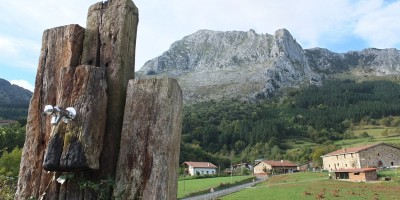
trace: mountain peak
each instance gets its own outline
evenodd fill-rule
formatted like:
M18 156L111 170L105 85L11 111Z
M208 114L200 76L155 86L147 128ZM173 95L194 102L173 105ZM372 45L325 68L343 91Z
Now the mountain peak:
M287 29L280 29L275 31L274 35L264 34L258 34L251 28L249 31L224 31L201 30L185 37L181 40L174 42L168 50L158 57L147 62L137 73L137 78L144 78L150 76L168 76L177 79L182 88L185 101L204 101L214 99L230 98L241 99L255 99L265 97L270 97L278 90L289 87L298 87L313 84L321 84L321 79L332 73L341 72L352 67L367 66L375 72L382 74L400 73L400 54L398 50L392 49L385 50L369 49L359 52L351 52L344 54L335 53L326 49L318 48L304 50L296 41Z
M292 37L292 36L288 30L284 28L276 30L274 35L276 36L274 37L281 37L279 38L286 37Z

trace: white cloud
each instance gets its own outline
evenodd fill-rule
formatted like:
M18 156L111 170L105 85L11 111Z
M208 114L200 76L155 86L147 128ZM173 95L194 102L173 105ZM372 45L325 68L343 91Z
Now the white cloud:
M384 46L394 42L382 43L382 38L392 38L388 41L395 40L400 26L390 26L389 21L395 23L399 17L400 12L394 13L399 10L397 6L398 2L379 0L332 0L328 1L314 0L301 1L285 0L278 1L272 0L233 0L229 1L207 0L200 1L196 0L172 0L168 1L154 0L138 0L136 4L139 8L140 19L139 23L137 56L143 56L147 60L159 55L168 48L171 43L200 29L208 29L222 31L236 30L243 31L254 29L259 33L266 33L273 34L278 28L287 28L304 48L308 48L317 46L328 48L332 45L338 44L347 45L347 50L353 50L353 45L357 45L357 48L364 47L368 44ZM373 28L374 34L369 31L367 27ZM352 41L355 37L359 41ZM144 51L149 53L140 55ZM380 13L375 17L374 13ZM355 31L357 27L361 31ZM364 26L361 22L366 22Z
M37 41L16 37L4 35L0 35L0 55L1 63L10 63L7 65L11 66L31 70L36 69L37 63L34 63L33 60L37 61L40 50L41 44Z
M17 54L18 50L18 49L15 45L12 40L6 37L0 35L0 55L5 56L3 57L10 56L15 56Z
M24 80L10 80L10 83L13 84L17 85L21 87L31 91L32 93L34 90L34 86L28 82Z
M400 1L368 0L332 0L328 1L314 0L301 0L297 1L289 0L232 0L228 1L214 0L132 0L139 9L139 20L136 53L136 71L147 61L158 56L169 48L172 43L200 29L208 29L220 31L229 31L233 30L244 31L253 29L258 33L266 33L273 34L278 28L287 28L301 45L305 48L318 46L328 48L333 44L348 41L349 37L361 38L376 47L395 47L399 45L399 26L395 24L400 18ZM42 32L46 29L73 23L85 26L88 7L99 0L70 0L66 1L40 0L3 0L0 9L0 54L3 54L2 59L8 56L30 67L36 68L40 49ZM351 41L347 45L348 50L352 50Z
M384 48L396 47L400 45L400 26L398 25L398 21L400 18L400 2L398 1L391 4L386 4L385 5L383 1L376 9L365 12L363 16L361 16L354 29L354 33L366 40L371 47Z
M306 48L318 46L322 44L327 39L332 41L339 40L347 35L352 33L352 14L354 10L354 1L348 0L335 0L327 1L313 0L301 1L283 0L279 1L271 0L234 0L228 1L206 0L187 0L183 1L179 0L162 1L158 0L142 0L135 4L139 7L139 14L140 18L139 22L137 55L141 55L141 51L148 51L146 59L150 59L159 55L168 48L171 43L179 39L200 29L208 29L220 31L229 31L233 30L244 31L251 29L255 29L257 33L265 33L274 34L274 31L281 28L287 28L302 46Z

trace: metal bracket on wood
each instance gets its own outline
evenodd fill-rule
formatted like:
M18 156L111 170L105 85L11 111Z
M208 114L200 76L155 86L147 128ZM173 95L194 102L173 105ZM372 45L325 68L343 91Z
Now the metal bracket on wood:
M50 115L52 116L51 121L51 123L53 126L58 124L61 120L62 119L64 123L68 123L76 117L76 111L73 107L69 107L65 109L61 107L58 106L46 105L44 109L43 115Z

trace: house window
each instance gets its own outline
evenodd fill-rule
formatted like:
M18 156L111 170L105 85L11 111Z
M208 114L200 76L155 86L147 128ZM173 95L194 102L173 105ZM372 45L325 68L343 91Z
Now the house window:
M377 156L381 155L379 154L378 152Z
M330 164L327 166L330 167Z
M351 153L351 158L353 158L353 153Z
M346 155L344 153L344 158L346 158Z
M361 173L354 173L354 175L359 175Z
M337 166L339 166L339 163L337 163Z
M391 162L391 166L395 165L393 164L395 163Z
M345 167L347 167L347 164L345 164Z
M337 160L338 159L338 155L336 155Z

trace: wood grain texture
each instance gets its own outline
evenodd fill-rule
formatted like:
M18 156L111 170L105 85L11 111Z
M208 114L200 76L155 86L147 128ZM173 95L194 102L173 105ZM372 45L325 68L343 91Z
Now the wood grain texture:
M177 182L179 159L181 130L182 126L182 92L176 80L168 78L158 79L130 80L128 88L121 142L116 179L116 186L114 192L114 197L119 197L122 199L144 199L153 200L164 199L177 199Z
M71 90L71 82L75 68L79 63L79 58L81 54L84 34L84 29L78 25L70 25L51 29L44 31L41 50L35 84L35 89L30 103L26 133L26 138L23 151L20 169L16 199L26 199L31 196L37 197L47 187L46 183L50 182L52 178L52 174L47 174L43 169L43 162L44 152L48 144L52 127L48 118L42 117L43 108L46 104L66 106L69 100L64 98Z
M83 181L100 184L107 178L114 178L118 156L128 80L134 78L134 68L138 10L131 0L111 0L97 3L89 8L86 30L77 25L70 25L46 30L43 35L41 51L35 85L35 90L29 109L26 141L24 147L17 190L16 199L28 199L32 197L39 199L99 199L99 192L91 188L82 188L78 185ZM43 107L48 104L63 107L74 107L77 111L77 118L67 125L62 122L55 126L50 125L50 116L42 117ZM62 175L66 175L67 171L75 177L61 185L55 180ZM113 194L110 187L104 186L105 196ZM55 172L48 173L46 170Z
M107 119L104 149L101 155L100 168L100 176L104 177L115 174L116 165L118 156L119 144L122 127L123 114L124 110L128 80L134 78L135 64L135 52L138 17L138 9L131 0L114 0L112 1L100 2L91 6L89 9L83 50L81 63L85 64L98 66L106 69L106 73L108 88L107 92L109 96L107 108Z

